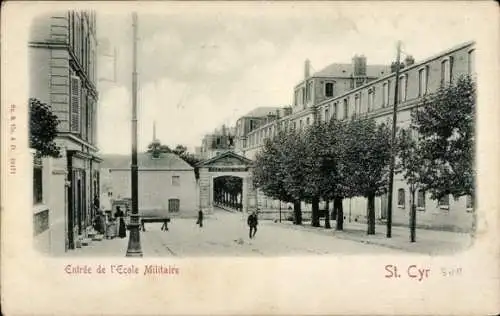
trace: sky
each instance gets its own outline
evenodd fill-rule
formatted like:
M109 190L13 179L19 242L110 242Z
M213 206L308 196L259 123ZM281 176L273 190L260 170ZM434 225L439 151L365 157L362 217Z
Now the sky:
M200 145L203 136L223 124L233 125L239 117L260 106L284 106L292 104L293 88L303 77L305 59L310 59L313 71L318 71L332 63L350 63L354 54L365 54L368 64L388 64L396 58L396 41L401 40L403 53L414 56L417 62L459 44L475 39L477 16L464 2L454 2L447 8L439 7L437 2L421 6L406 1L399 5L389 2L382 2L375 5L354 2L346 5L325 2L317 4L271 3L262 2L249 5L224 3L216 5L194 3L188 8L184 5L172 5L139 12L138 17L138 134L138 149L145 149L153 136L153 121L156 121L157 137L165 145L183 144L191 150ZM98 144L102 153L131 153L132 22L131 13L98 12L98 37L99 41L98 72L101 79L98 84L99 94ZM110 56L115 48L117 53L115 63Z

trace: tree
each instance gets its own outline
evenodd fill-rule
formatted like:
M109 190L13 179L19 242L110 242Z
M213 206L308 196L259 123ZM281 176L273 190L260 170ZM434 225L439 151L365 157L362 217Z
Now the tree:
M177 154L175 155L181 156L185 153L187 153L187 147L183 145L180 145L180 144L176 146L172 151L172 153Z
M333 213L336 218L336 230L343 230L343 198L350 196L349 175L350 174L345 163L349 158L345 153L346 145L346 131L347 125L345 122L333 119L328 123L326 138L328 152L327 155L329 165L324 172L325 180L326 194L325 198L329 199L333 199Z
M319 203L321 198L326 196L327 190L329 183L326 173L330 171L334 167L334 163L331 162L328 155L329 151L326 134L327 125L319 122L315 120L314 124L308 128L304 134L304 140L305 150L302 157L304 170L302 170L304 177L303 185L304 196L307 202L311 202L312 208L312 216L311 225L314 227L320 227L319 216ZM329 226L329 219L326 224Z
M391 140L391 131L385 124L377 125L373 119L353 119L348 124L345 135L345 156L344 163L349 174L350 188L351 194L365 197L368 201L367 210L368 224L367 234L375 234L375 197L384 193L388 182L388 174L390 158Z
M50 106L34 98L29 98L30 108L30 132L29 137L30 143L30 147L36 150L36 156L39 158L48 156L57 158L60 157L60 149L54 141L58 131L57 129L59 122L56 115L53 114Z
M186 151L184 151L179 157L181 158L191 166L194 168L195 176L196 179L199 179L199 168L197 165L198 163L202 161L202 160L198 158L193 154L190 153Z
M303 157L307 148L304 135L300 131L290 130L286 135L283 142L283 148L280 152L281 156L283 179L285 189L293 199L294 207L294 223L301 226L302 222L301 201L306 194L304 188L305 178L305 174L307 167Z
M154 140L148 145L147 150L147 152L153 154L151 155L155 158L159 158L162 152L163 153L170 153L173 151L166 145L162 145L160 141L158 140Z
M419 150L417 142L415 138L412 134L412 130L402 129L399 133L397 143L397 147L398 159L395 170L397 173L401 174L408 184L411 198L410 221L409 225L410 227L410 241L415 243L416 227L416 211L415 194L421 183L421 175L425 174L428 167L426 161L422 159L420 150Z
M263 149L257 154L253 166L253 181L255 186L262 191L265 195L281 201L290 202L295 202L295 199L290 195L286 189L284 180L285 176L283 169L283 157L286 153L283 150L287 135L283 132L278 132L278 135L272 140L268 139L265 141Z
M474 180L475 176L474 161L474 133L476 102L476 90L475 83L470 76L465 75L449 85L441 87L437 92L424 98L421 105L412 114L412 127L419 135L419 151L423 162L427 167L426 171L421 178L423 188L430 193L433 199L439 199L451 193L455 197L466 195L474 196Z

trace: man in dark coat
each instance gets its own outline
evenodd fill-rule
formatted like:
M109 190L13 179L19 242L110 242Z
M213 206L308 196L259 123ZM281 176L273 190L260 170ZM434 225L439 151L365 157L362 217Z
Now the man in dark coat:
M197 222L196 222L199 226L200 228L203 227L203 213L201 209L200 209L198 213L198 215Z
M257 213L254 211L248 216L247 223L249 227L249 238L254 238L257 231L257 227L258 223Z

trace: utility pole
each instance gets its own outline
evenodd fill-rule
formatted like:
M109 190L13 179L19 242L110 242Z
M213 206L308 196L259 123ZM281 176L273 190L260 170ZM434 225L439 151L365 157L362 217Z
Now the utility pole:
M396 130L397 120L398 93L399 85L400 59L401 43L402 42L398 41L397 46L397 54L396 61L395 90L393 110L393 123L392 127L391 150L391 157L389 175L388 203L387 226L386 238L392 238L392 222L393 190L395 159L396 152L395 147Z
M129 226L130 230L128 247L126 255L128 257L143 257L140 240L138 204L138 175L137 152L137 94L138 90L137 75L137 13L133 11L132 16L133 38L133 60L132 83L132 144L131 183L132 209L130 222Z

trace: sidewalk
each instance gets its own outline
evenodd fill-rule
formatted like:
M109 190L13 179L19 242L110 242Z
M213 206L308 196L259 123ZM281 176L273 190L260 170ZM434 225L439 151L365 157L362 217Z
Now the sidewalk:
M288 221L279 223L263 221L263 225L276 225L288 228L322 234L331 235L337 238L354 241L366 244L371 244L404 251L423 254L434 255L448 255L465 250L472 245L473 239L470 234L422 229L416 229L416 242L410 243L410 231L408 227L392 226L392 238L386 238L386 225L377 224L375 229L376 235L367 235L367 223L350 222L344 221L344 231L335 231L336 221L331 221L331 229L324 229L324 219L320 223L323 227L314 227L310 226L310 222L303 222L303 225L293 225L293 223Z
M105 239L98 241L92 241L89 245L66 252L63 256L68 257L125 257L126 255L129 239L129 231L127 231L127 238L121 238ZM172 253L162 240L153 234L146 234L141 232L140 237L143 257L166 257L173 256Z

